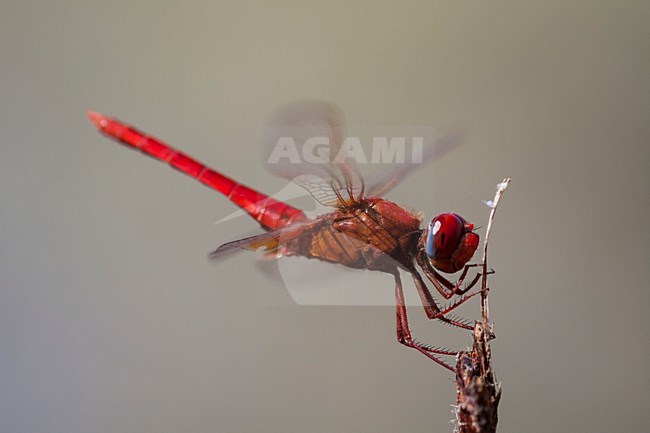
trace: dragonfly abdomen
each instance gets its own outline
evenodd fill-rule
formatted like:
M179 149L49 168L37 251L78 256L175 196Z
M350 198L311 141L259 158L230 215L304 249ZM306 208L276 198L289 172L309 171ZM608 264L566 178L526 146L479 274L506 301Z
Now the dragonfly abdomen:
M99 131L129 147L140 151L153 158L166 163L181 172L226 196L232 202L241 208L254 218L264 229L273 230L284 227L292 223L307 220L306 215L302 211L282 202L276 200L260 192L241 184L226 176L204 165L187 155L160 141L116 120L92 111L87 113L89 119Z

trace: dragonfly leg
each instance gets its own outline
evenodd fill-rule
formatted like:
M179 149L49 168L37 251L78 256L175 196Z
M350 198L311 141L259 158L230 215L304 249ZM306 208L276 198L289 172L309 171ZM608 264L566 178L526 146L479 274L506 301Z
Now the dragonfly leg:
M395 270L394 276L395 280L396 312L396 329L398 342L408 347L414 348L433 361L455 373L455 369L437 356L437 354L452 354L451 352L436 349L428 346L422 345L413 340L409 328L406 308L401 280L399 275L399 271Z
M463 287L463 284L470 268L480 266L480 264L470 264L465 266L461 275L455 284L452 283L434 269L427 261L421 258L418 261L425 274L437 290L445 299L449 299L454 296L459 294L463 294L470 290L478 281L481 275L479 272L469 284Z
M458 327L462 329L473 330L473 326L463 319L453 319L445 317L445 315L465 302L480 292L475 292L460 299L449 306L441 310L433 298L428 288L417 271L413 271L412 274L414 282L419 294L426 314L429 319L438 319L450 325Z

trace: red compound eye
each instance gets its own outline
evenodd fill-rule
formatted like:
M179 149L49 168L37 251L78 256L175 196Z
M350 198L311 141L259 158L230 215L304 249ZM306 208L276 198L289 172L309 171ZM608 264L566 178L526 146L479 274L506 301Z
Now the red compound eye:
M457 214L451 213L444 213L435 217L429 225L429 229L426 242L426 252L428 257L433 260L441 260L448 259L459 246L463 235L465 231L465 220Z
M474 254L478 246L479 236L473 232L473 224L469 223L459 215L454 213L443 213L434 218L429 225L425 247L425 252L434 267L442 272L453 273L458 271L464 267Z

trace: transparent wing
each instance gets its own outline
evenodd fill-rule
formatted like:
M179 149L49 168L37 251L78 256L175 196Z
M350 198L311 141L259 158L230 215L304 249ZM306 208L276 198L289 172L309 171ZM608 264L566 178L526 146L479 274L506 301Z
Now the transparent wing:
M238 251L242 249L255 250L262 248L267 252L273 252L277 250L282 243L296 238L302 234L310 225L315 223L315 219L310 221L300 222L294 223L289 226L272 231L239 239L223 244L209 254L209 259L220 259L230 254Z
M272 232L264 233L240 239L223 244L209 254L209 258L214 260L219 259L243 249L255 250L261 247L265 247L265 249L272 249L277 247L279 236L274 231Z
M422 162L407 162L377 175L371 179L368 183L366 191L366 195L370 197L381 196L393 188L416 169L435 160L457 146L462 143L463 134L459 131L452 131L436 139L423 149Z
M357 200L363 195L364 185L355 162L346 154L344 118L340 110L334 105L325 101L307 100L290 104L279 110L273 118L265 136L263 155L265 165L271 173L294 182L308 191L321 204L329 206L341 206Z

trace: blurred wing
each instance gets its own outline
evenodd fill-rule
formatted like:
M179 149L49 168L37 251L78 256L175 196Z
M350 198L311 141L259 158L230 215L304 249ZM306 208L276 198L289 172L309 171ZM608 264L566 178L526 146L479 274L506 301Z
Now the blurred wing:
M370 197L381 196L393 188L416 169L435 160L457 146L462 143L462 134L458 131L454 131L446 134L430 143L423 151L422 162L407 162L396 167L385 171L372 178L368 184L366 195Z
M271 173L289 180L304 188L321 204L329 206L339 206L344 204L341 200L354 202L360 198L363 193L363 182L355 162L346 156L344 122L343 115L335 105L324 101L310 100L292 103L279 110L273 118L265 136L264 150L263 154L265 165Z

